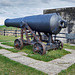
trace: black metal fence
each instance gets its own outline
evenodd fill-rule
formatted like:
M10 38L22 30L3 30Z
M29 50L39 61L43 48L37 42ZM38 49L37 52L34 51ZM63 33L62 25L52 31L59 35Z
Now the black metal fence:
M0 31L0 35L8 36L12 35L10 36L15 36L16 37L20 35L21 34L21 30L16 30L18 29L14 30L11 30L3 29L1 30Z
M4 35L4 36L8 35L6 36L10 35L14 35L16 37L21 34L21 30L17 30L16 28L16 30L12 30L11 28L11 30L3 29L4 30L0 30L0 35ZM67 37L59 36L55 36L58 38L65 38ZM65 33L58 33L61 34L67 34Z
M12 30L8 29L9 30L5 29L1 29L3 30L0 30L0 35L9 36L15 36L16 37L21 35L21 30L19 29L13 29L15 30L11 29ZM57 39L65 39L67 43L72 43L70 42L75 43L75 35L74 33L72 37L72 34L64 33L59 33L56 37ZM69 35L68 37L66 36ZM53 36L55 36L54 34ZM70 35L71 35L71 36L70 37ZM62 41L63 41L64 40L62 40Z

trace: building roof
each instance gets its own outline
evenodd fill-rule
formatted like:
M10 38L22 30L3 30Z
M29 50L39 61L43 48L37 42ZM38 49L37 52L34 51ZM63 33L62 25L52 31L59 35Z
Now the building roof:
M57 12L64 12L71 13L71 12L75 13L75 7L67 7L65 8L61 8L51 9L47 9L43 10L44 15L45 14Z

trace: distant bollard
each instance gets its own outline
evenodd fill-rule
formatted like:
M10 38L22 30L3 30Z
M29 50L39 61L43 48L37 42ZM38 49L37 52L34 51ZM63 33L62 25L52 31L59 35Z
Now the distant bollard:
M4 37L5 35L5 28L4 30Z
M17 30L15 30L15 37L17 37Z

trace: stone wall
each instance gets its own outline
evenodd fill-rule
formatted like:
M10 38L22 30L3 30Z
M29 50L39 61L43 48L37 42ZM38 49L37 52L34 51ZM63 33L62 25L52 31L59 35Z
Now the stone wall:
M59 13L62 17L63 18L68 21L68 27L63 29L62 29L60 33L71 33L75 34L75 7L67 7L69 8L64 8L50 9L44 10L43 13L44 14L57 13ZM61 40L65 42L74 43L75 43L75 40L68 40L65 38L58 38ZM59 34L57 35L66 37L66 35L64 34Z

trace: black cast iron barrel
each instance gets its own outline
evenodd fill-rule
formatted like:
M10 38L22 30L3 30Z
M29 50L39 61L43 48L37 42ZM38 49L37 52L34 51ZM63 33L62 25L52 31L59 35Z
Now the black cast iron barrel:
M61 28L66 27L66 21L63 20L60 15L56 14L57 13L53 13L51 14L47 14L39 15L29 16L20 18L10 19L6 19L5 21L5 25L9 27L10 26L14 27L18 27L21 28L22 26L22 22L24 22L28 24L33 31L42 32L53 34L56 34L60 32Z

